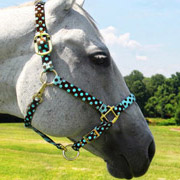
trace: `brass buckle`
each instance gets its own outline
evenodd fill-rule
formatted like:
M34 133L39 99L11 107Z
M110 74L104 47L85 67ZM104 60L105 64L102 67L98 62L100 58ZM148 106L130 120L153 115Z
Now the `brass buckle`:
M106 112L106 113L101 115L100 119L103 123L104 119L108 122L110 122L115 123L117 120L119 116L119 115L116 114L114 110L114 106L108 106L106 107L110 109ZM108 120L107 116L110 112L111 113L114 115L114 119L111 121Z
M91 143L90 142L88 138L88 137L92 132L94 133L92 134L97 136L96 139L101 135L97 132L96 128L95 130L94 128L91 132L84 136L83 137L87 144ZM93 138L93 140L94 140L94 139Z
M42 33L38 34L34 36L35 50L36 54L43 56L48 54L51 53L52 49L52 44L50 36L48 33ZM39 52L39 50L37 40L39 38L47 38L49 49L49 51L45 52Z

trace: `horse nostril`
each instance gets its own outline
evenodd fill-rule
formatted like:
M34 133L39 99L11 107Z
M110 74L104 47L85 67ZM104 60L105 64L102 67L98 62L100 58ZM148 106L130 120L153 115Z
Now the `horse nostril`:
M155 145L154 141L152 141L148 149L148 153L149 161L151 162L154 156L155 152Z

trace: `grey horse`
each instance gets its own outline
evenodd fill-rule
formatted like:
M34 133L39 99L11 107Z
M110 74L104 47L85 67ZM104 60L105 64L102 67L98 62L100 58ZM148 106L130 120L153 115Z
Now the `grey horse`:
M122 76L115 64L95 24L90 16L82 7L84 1L66 0L49 0L46 4L45 8L46 14L46 22L49 33L52 37L53 47L52 57L54 65L57 71L63 78L90 93L107 104L112 105L117 104L130 94ZM35 33L34 12L34 6L30 3L22 6L9 8L0 10L0 114L9 114L17 117L24 118L27 106L31 101L32 97L40 87L39 75L42 70L41 57L35 54L34 49L33 38ZM153 137L144 118L138 105L135 103L121 114L116 124L100 138L85 147L90 152L102 158L107 164L108 170L112 176L119 178L128 178L137 177L145 174L150 164L155 152L155 146ZM74 140L78 140L87 133L100 122L98 112L88 105L60 90L54 87L48 87L45 92L44 101L38 108L32 122L33 126L46 134L59 137L67 137Z

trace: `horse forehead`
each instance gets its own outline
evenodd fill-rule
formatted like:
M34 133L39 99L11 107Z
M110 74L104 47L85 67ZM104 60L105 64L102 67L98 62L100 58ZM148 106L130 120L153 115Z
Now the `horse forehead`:
M87 32L88 35L90 35L94 33L100 35L100 34L93 20L92 19L85 10L76 5L74 5L71 11L68 16L67 15L62 23L62 26L64 26L68 29L71 30L69 29L84 30L82 31Z
M54 38L58 45L58 43L72 44L71 43L78 45L81 47L88 48L88 46L96 46L93 48L99 47L103 47L105 46L104 41L96 26L90 21L86 15L81 16L83 15L76 13L72 13L70 16L66 17L65 18L63 22L57 27L57 33L54 34Z
M71 39L76 39L78 37L80 39L81 39L85 38L86 34L83 30L84 29L68 29L62 28L64 29L60 29L60 33L64 35L60 37L64 38L62 39L66 39L65 40L70 38Z

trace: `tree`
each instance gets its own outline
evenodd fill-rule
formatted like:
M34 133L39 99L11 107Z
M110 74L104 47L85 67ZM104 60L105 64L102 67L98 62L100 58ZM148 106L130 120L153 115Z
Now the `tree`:
M176 119L178 119L180 110L176 110L180 108L180 73L177 72L177 73L173 75L169 78L167 78L160 74L155 75L150 78L144 77L142 73L136 70L134 70L130 75L125 77L125 80L131 92L136 96L137 100L137 102L145 115L145 116L152 117L157 117L168 118L175 117L176 114Z
M153 75L151 78L150 85L148 86L151 86L147 89L151 89L150 94L152 97L154 95L157 90L159 86L163 85L166 79L163 75L159 74L155 74L157 75Z
M176 99L176 95L174 93L174 89L171 85L170 87L171 82L168 78L163 85L160 85L154 95L158 100L158 104L156 105L155 109L158 115L158 117L165 118L169 118L174 117L175 111L175 109L177 105Z
M129 88L130 86L131 88L131 86L134 82L140 80L138 81L143 81L144 77L142 73L137 70L135 70L131 72L130 75L124 77L126 82Z
M138 80L134 82L131 87L131 93L132 91L135 95L137 100L137 102L140 107L142 111L143 112L144 112L144 108L146 100L147 100L146 97L146 90L145 86L143 82L139 80Z
M175 91L174 93L177 94L179 93L180 83L180 73L178 72L177 71L175 75L173 74L170 79L171 79L171 83L172 81L171 85L174 87Z
M158 117L159 115L157 112L156 107L158 104L158 98L154 96L150 98L149 97L148 101L145 106L145 115L148 117Z
M180 126L180 107L178 107L175 114L175 120L178 126L179 124Z
M144 83L146 87L146 93L147 91L148 100L151 96L155 95L154 94L153 86L151 78L144 77L146 78L143 79L143 83Z
M125 76L125 80L127 84L127 85L132 93L136 96L137 102L141 109L144 114L144 109L145 103L147 100L146 86L145 85L143 81L144 77L142 73L136 70L134 70L129 76Z

